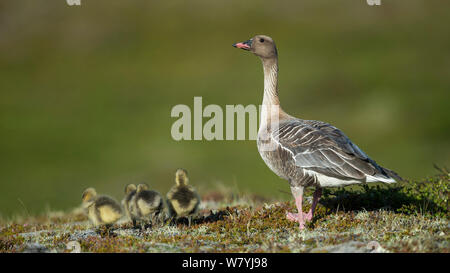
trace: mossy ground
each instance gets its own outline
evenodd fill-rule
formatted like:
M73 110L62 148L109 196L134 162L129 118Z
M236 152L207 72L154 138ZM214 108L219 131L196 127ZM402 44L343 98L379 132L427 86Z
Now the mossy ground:
M449 237L449 216L448 203L450 176L446 170L439 175L419 182L409 181L387 186L379 185L326 190L312 222L308 224L305 230L300 231L297 224L287 220L285 216L287 210L295 211L294 202L277 202L254 196L238 196L225 193L213 192L204 196L203 208L195 218L191 227L182 219L173 225L162 225L135 230L126 220L117 224L110 230L92 228L80 208L68 213L50 212L38 217L29 217L2 222L0 228L0 252L46 251L51 252L70 252L66 245L73 240L80 244L82 252L299 252L368 251L367 244L375 240L381 247L373 248L379 252L450 252ZM307 193L304 210L309 209L311 194ZM351 248L335 248L344 245Z

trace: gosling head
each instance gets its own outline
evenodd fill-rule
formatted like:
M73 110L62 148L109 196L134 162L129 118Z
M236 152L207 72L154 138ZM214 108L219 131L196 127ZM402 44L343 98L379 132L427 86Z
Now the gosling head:
M93 201L97 194L95 189L93 188L88 188L83 192L82 197L82 201L83 203L87 203Z
M145 190L149 190L149 186L146 184L139 184L137 187L137 188L136 192L138 193Z
M256 36L244 42L237 43L233 44L234 47L249 51L253 53L257 56L263 59L269 59L277 57L277 51L276 46L272 38L268 36L264 35L256 35Z
M187 185L189 181L188 175L186 170L179 168L181 169L177 169L175 176L175 181L178 186L185 185Z
M128 184L127 186L126 184L125 190L125 194L130 194L132 192L137 190L137 188L135 184Z

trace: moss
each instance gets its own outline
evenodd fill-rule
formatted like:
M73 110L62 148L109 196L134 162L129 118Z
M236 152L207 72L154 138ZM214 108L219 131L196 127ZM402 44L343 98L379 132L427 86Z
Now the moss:
M356 186L334 189L324 189L324 197L321 202L325 206L332 211L345 210L343 211L366 210L376 210L381 209L390 210L405 214L421 214L449 217L449 206L448 202L449 196L450 175L447 171L440 174L426 179L422 181L404 181L391 185L384 184Z
M377 241L388 252L450 252L448 216L448 191L449 175L441 175L418 182L405 182L388 187L378 185L328 190L317 208L313 221L307 224L305 230L300 231L297 224L286 219L286 211L296 211L294 202L271 202L264 199L246 196L239 199L235 197L231 198L225 194L210 194L221 203L211 203L214 210L205 209L194 219L191 228L183 218L172 225L156 226L144 229L134 229L130 223L116 225L109 229L101 228L94 230L90 228L84 216L78 212L64 213L50 213L46 216L42 216L24 219L22 223L11 223L2 225L0 232L0 252L20 252L31 242L40 244L52 251L67 252L66 244L74 240L79 242L83 252L326 252L329 246L334 246L351 242L364 242ZM304 211L308 210L311 204L305 204Z

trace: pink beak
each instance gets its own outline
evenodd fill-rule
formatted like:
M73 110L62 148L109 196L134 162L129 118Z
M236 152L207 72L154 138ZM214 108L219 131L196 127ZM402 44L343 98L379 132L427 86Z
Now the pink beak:
M246 49L250 49L250 46L246 45L248 44L241 43L237 43L233 45L237 48Z
M234 47L246 50L250 50L251 49L252 41L253 40L247 40L249 41L241 42L233 44Z

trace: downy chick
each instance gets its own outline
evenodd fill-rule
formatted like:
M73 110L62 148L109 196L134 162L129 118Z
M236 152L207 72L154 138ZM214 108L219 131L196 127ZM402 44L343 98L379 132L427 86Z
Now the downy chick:
M169 214L170 219L177 218L186 217L188 218L189 226L191 225L192 217L197 211L200 203L200 198L198 194L194 188L190 185L188 185L189 181L188 175L186 170L182 169L178 169L175 175L175 179L176 185L172 187L170 191L167 194L167 202Z
M95 188L88 188L83 192L82 199L82 205L85 210L90 221L96 226L104 225L109 226L113 224L122 217L122 210L118 202L112 198L107 196L101 195L97 195Z
M135 184L128 184L125 188L125 196L123 200L122 201L122 205L126 214L127 218L133 222L133 226L136 226L136 207L134 204L134 198L136 194L137 188Z
M136 193L133 199L133 206L130 211L137 219L148 222L149 220L152 224L162 216L162 212L164 208L164 203L161 194L155 191L149 189L148 185L144 184L139 184L137 187Z

